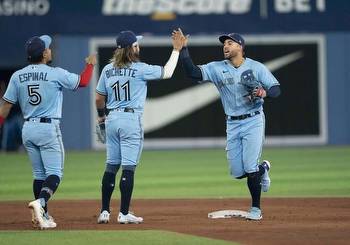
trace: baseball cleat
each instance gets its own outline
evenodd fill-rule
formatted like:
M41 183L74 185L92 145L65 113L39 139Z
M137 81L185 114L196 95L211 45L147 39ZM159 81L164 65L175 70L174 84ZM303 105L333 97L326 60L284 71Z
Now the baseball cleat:
M47 213L44 213L44 220L46 221L46 225L47 227L45 228L53 228L57 227L57 225L54 220L54 218Z
M251 220L258 221L262 219L262 213L260 209L256 207L251 207L246 218L247 220Z
M271 183L271 181L269 175L269 170L271 169L271 165L269 161L265 160L260 164L265 168L265 172L261 177L261 184L262 190L263 192L267 192L269 190Z
M57 227L57 225L54 220L54 218L47 213L44 213L44 219L46 223L46 228L53 228ZM35 218L35 216L33 210L31 210L32 218L32 224L33 228L38 229L40 229L39 223Z
M32 213L32 223L35 228L44 229L56 228L56 223L52 220L51 222L48 217L45 216L45 212L41 204L39 199L33 201L28 204L28 208L30 208Z
M142 217L138 217L130 213L129 213L126 215L125 215L120 212L118 216L118 222L121 224L138 224L143 222L143 218Z
M103 223L105 224L109 223L110 215L111 214L107 211L105 210L101 212L98 218L97 223L99 224L103 224Z
M36 221L33 209L29 210L31 211L32 221L31 219L33 228L37 229L38 227L39 229L39 224L37 220Z

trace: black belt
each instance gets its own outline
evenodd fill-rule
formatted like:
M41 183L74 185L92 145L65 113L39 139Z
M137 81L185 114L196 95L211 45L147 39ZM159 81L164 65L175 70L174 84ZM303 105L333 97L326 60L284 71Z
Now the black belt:
M38 119L38 122L43 123L51 123L52 121L52 119L50 118L27 118L26 121L36 121L32 119Z
M230 116L226 115L226 120L244 120L244 119L252 117L256 115L260 114L260 111L256 111L254 112L249 114L245 114L237 116Z
M125 112L134 113L134 109L129 107L124 107L126 108L119 108L111 109L111 111L116 111Z

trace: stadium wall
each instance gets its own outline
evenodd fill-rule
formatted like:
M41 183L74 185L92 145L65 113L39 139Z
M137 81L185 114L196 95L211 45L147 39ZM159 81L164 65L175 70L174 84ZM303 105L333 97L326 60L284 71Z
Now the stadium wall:
M350 75L350 49L349 45L350 41L350 33L332 33L327 35L327 77L328 121L328 131L329 135L328 140L328 144L333 145L346 144L350 144L350 107L348 91L349 91Z
M61 125L64 144L67 149L73 150L91 149L91 134L86 132L91 132L91 112L90 105L91 103L90 88L83 88L73 92L64 89L64 94ZM80 74L85 65L85 59L88 55L88 46L89 38L85 37L69 37L57 36L55 38L54 49L55 65L63 68L75 73Z
M347 84L350 79L349 64L350 50L347 44L350 40L350 34L346 33L331 33L325 35L325 54L326 60L325 64L326 70L326 98L327 136L326 144L334 145L345 144L350 144L350 104L348 103ZM94 140L94 136L86 132L93 132L94 123L92 119L94 117L93 102L93 96L87 88L76 92L65 91L63 113L62 128L65 145L67 149L92 149ZM75 72L79 73L83 67L83 58L87 56L89 52L89 37L57 36L55 43L55 65L68 69ZM307 115L300 115L301 121ZM297 94L294 99L298 99ZM285 94L289 91L283 91Z

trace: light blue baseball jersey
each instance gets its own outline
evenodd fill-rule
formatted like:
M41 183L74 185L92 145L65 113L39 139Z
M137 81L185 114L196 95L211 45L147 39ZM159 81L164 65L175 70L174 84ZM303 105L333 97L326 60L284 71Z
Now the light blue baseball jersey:
M124 108L128 107L133 109L137 112L143 112L145 102L147 93L147 80L161 79L163 75L163 66L151 65L140 62L135 62L130 65L130 67L120 68L114 67L112 63L106 65L102 71L97 85L96 92L107 97L106 105L107 109Z
M62 88L66 88L74 91L78 86L80 81L79 75L69 72L61 68L48 66L44 64L31 64L15 72L11 78L7 89L3 97L4 100L13 104L19 102L24 118L61 118L63 97Z
M245 71L251 69L255 77L261 84L266 91L273 86L280 85L278 81L266 67L266 66L259 62L249 58L245 58L245 60L240 67L236 68L227 60L213 62L199 66L202 72L203 81L210 81L214 83L220 94L224 110L226 115L235 116L252 113L256 111L261 111L262 109L263 99L259 99L252 102L245 96L247 92L244 86L240 83L241 79L241 74Z

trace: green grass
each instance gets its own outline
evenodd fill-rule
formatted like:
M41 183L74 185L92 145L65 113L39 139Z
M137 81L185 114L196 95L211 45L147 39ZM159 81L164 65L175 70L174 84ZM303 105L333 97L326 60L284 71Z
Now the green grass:
M32 232L28 231L16 232L0 232L0 244L32 245L48 245L46 244L55 245L82 245L113 244L128 244L126 245L143 244L161 245L165 244L170 245L174 244L189 245L195 244L206 245L222 245L235 244L229 242L194 236L181 234L172 232L158 231L152 230L154 231L58 231Z
M210 198L249 197L245 180L238 181L231 178L228 172L225 151L220 149L210 150L155 151L144 151L138 168L136 172L134 198ZM350 147L314 147L310 148L265 148L263 158L272 161L272 168L271 172L272 186L270 191L263 196L268 197L319 197L350 196ZM67 152L63 180L58 191L55 195L55 199L100 199L100 184L104 169L105 152ZM0 158L0 200L32 200L32 183L31 168L26 153L8 154L1 153ZM118 197L117 191L114 197Z
M136 173L134 194L134 198L196 198L249 197L245 180L238 181L230 178L224 150L211 150L155 151L144 151L141 161ZM270 197L319 197L350 196L350 147L315 147L311 148L265 148L263 159L269 159L272 163L271 177L272 181L272 186L269 192L263 195ZM32 245L47 245L49 240L50 245L111 244L222 244L233 244L228 242L181 234L154 230L155 231L48 231L42 232L32 231L0 231L0 244ZM54 199L100 199L100 184L104 169L105 152L67 152L66 157L64 178ZM0 158L0 201L9 200L32 200L32 183L31 168L26 153L7 154L1 153ZM120 195L116 190L114 199Z

